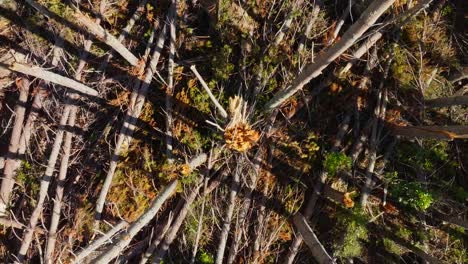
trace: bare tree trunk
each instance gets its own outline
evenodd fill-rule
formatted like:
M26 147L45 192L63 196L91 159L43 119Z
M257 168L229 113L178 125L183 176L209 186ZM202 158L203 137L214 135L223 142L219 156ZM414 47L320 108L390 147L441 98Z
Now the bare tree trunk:
M392 131L394 135L410 138L428 138L446 140L460 139L464 139L468 138L468 126L397 126L393 127Z
M140 1L135 11L130 19L122 31L117 39L121 44L129 34L133 27L136 21L140 18L144 11L146 6L147 0L140 0ZM104 71L107 66L109 62L113 57L114 56L113 49L104 59L104 61L100 66L98 70L100 72L104 72Z
M212 93L210 89L202 77L196 69L195 65L192 65L190 68L195 75L198 79L214 104L219 111L221 115L224 119L227 119L228 115L226 111L221 105L216 98Z
M427 107L446 107L458 105L468 105L468 96L455 96L451 97L446 97L433 99L425 100L424 102Z
M60 75L43 69L39 67L35 66L31 67L25 64L18 63L17 61L12 64L8 65L8 69L17 72L39 78L47 81L52 82L71 89L75 91L86 95L93 96L98 96L98 92L95 90L81 83L69 78Z
M166 186L158 195L154 200L148 210L135 221L113 244L109 249L95 259L92 263L101 264L105 264L110 262L120 254L129 244L134 236L153 219L158 212L163 203L171 196L175 189L178 183L178 180L174 180Z
M129 225L126 221L120 221L118 224L113 227L99 238L95 240L86 247L77 253L75 259L74 257L73 263L76 264L82 263L83 260L97 249L106 243L110 241L113 236L121 230L125 228Z
M6 157L4 168L3 178L1 187L0 192L0 216L6 214L6 209L10 202L10 198L14 187L14 182L15 166L16 162L19 158L18 153L23 126L27 100L30 86L29 82L25 77L17 82L17 87L20 93L15 109L15 123L14 123Z
M383 13L392 5L395 0L374 0L362 14L355 24L352 25L339 41L325 52L321 53L314 63L307 66L295 79L292 83L291 86L279 92L269 101L265 107L266 110L270 111L279 106L292 96L311 80L321 74L324 69L357 41L368 28L372 26Z
M99 25L84 15L76 12L75 17L88 31L91 34L105 43L113 49L118 53L128 62L133 66L138 66L139 59L134 55L116 38Z
M223 263L223 258L229 232L235 205L236 198L238 191L240 182L239 179L240 170L242 169L239 164L238 164L235 172L233 176L230 193L225 217L223 222L223 226L221 231L219 244L218 245L216 259L215 264L219 264Z
M170 15L169 28L169 49L168 72L168 84L166 94L166 132L166 154L168 163L171 164L174 162L173 154L172 129L173 125L172 106L172 98L174 94L174 70L175 62L174 64L176 49L176 27L177 5L178 5L177 0L172 0L172 7L170 11L174 13Z
M305 217L298 213L293 218L294 225L295 225L305 242L308 246L313 256L318 263L322 264L337 263L328 253L324 247L320 242L310 226L309 226Z
M54 172L55 166L60 150L64 134L65 129L70 112L71 108L70 105L66 105L63 110L59 128L56 134L55 140L50 153L46 170L41 180L39 193L36 206L30 218L28 227L25 231L19 252L18 259L20 263L24 262L26 255L33 238L36 225L41 214L43 209L43 205L47 194L48 188Z

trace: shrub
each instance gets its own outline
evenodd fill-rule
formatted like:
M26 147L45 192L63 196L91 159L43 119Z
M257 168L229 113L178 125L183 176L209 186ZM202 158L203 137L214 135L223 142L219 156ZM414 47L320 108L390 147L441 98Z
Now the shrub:
M417 182L397 182L391 185L391 194L396 197L397 197L399 201L406 206L413 208L417 210L424 211L430 207L434 199L431 193L426 190L421 183Z
M326 157L324 163L324 168L330 176L331 175L336 175L336 173L342 170L350 169L352 164L351 158L347 156L343 153L329 153Z

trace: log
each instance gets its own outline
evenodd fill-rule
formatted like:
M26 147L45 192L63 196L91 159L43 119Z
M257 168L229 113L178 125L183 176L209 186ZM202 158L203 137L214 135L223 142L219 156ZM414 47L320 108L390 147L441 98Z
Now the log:
M158 195L153 201L151 205L146 212L142 215L121 235L119 237L112 245L111 247L95 259L92 263L99 264L105 264L109 263L121 253L129 244L134 236L154 218L158 212L164 202L172 195L176 188L179 180L174 180L166 186Z
M455 126L397 126L393 127L392 132L394 135L399 136L410 138L428 138L446 140L460 139L464 139L468 138L468 126L459 126L453 125Z
M27 75L42 79L62 86L73 90L80 93L91 96L98 96L98 92L95 90L77 81L46 70L42 68L35 66L31 66L16 62L11 63L13 64L6 66L1 64L0 67L5 67L12 71L18 72Z
M105 43L118 53L127 61L133 66L138 66L139 59L128 50L120 41L98 24L94 22L90 19L84 15L76 12L75 17L83 26L85 26L88 32Z
M313 256L317 262L321 264L325 264L336 263L336 262L328 253L315 234L312 229L308 224L304 216L298 213L293 217L293 222L295 226L301 235L304 241L309 248Z
M468 96L455 96L451 97L445 97L433 99L424 100L425 106L430 107L446 107L458 105L468 105Z
M315 62L306 66L304 70L293 80L291 86L279 92L266 104L265 108L268 112L279 106L301 89L314 78L320 75L325 68L355 43L377 20L393 3L396 0L374 0L360 17L355 24L353 24L338 42L329 49L319 55Z

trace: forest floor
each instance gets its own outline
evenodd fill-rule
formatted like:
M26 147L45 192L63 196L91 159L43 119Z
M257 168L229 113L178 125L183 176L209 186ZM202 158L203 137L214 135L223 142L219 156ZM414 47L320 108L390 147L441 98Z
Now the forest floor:
M468 71L467 5L461 0L379 1L392 3L371 27L338 56L332 59L296 93L277 106L270 107L280 92L286 90L336 47L340 46L370 7L378 1L273 1L194 0L190 1L120 1L0 0L0 163L2 179L0 194L0 258L6 263L115 263L144 263L148 261L173 263L325 263L328 256L339 263L468 263ZM91 246L107 235L98 248Z

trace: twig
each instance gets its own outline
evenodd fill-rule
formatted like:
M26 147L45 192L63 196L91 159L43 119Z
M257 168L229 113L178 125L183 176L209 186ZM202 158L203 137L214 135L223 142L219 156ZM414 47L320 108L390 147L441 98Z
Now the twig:
M196 76L200 82L214 104L219 111L221 115L224 119L227 119L228 115L226 111L221 105L212 93L210 89L197 70L194 64L189 67Z

